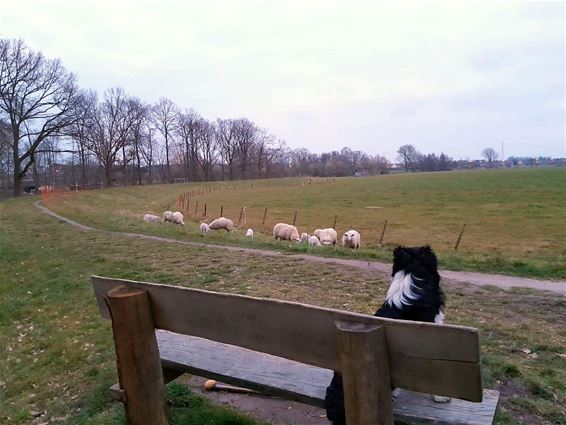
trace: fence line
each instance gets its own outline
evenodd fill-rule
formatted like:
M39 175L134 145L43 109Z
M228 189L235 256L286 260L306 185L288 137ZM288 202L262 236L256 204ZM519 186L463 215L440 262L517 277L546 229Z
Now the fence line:
M176 199L176 204L178 208L183 210L189 215L191 214L190 207L190 199L200 195L216 191L229 190L235 190L235 187L228 187L221 185L214 185L202 188L198 188L179 194ZM268 206L263 209L263 215L257 215L255 221L252 209L251 224L255 223L256 229L261 233L270 234L271 226L272 216L268 216ZM234 215L238 214L238 225L248 225L248 210L244 205ZM388 225L388 220L384 219L379 237L371 240L377 241L377 245L381 247L384 246L384 242ZM453 246L453 250L457 251L461 245L462 239L466 229L466 223L463 223L461 229ZM294 209L292 223L296 227L299 216L299 211ZM207 218L208 207L208 203L204 203L203 208L202 218ZM199 209L199 201L195 199L195 206L193 214L196 219ZM332 227L336 230L338 214L334 214ZM220 216L225 216L225 212L224 206L222 203L219 208ZM372 234L368 228L366 232L362 233L362 240L364 235ZM391 245L395 242L391 241L385 245ZM307 214L302 217L309 217L311 215ZM261 225L258 223L261 216ZM286 221L283 216L281 221ZM449 242L449 237L444 239ZM255 208L256 212L261 208ZM226 214L229 218L229 211ZM307 221L311 221L310 217Z

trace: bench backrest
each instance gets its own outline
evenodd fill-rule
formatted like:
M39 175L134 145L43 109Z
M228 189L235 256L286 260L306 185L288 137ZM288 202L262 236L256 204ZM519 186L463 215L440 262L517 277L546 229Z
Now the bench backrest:
M92 276L92 282L98 303L103 317L110 318L105 298L108 291L119 286L146 291L149 295L154 324L156 328L230 344L308 364L338 371L342 368L337 344L336 321L355 323L384 325L392 386L424 393L442 395L473 401L482 401L479 343L478 329L457 326L395 320L290 302L219 293L181 287Z

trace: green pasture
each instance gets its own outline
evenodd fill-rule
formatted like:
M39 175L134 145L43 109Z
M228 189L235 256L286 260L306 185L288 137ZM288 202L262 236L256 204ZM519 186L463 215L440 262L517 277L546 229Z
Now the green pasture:
M52 195L44 202L52 210L85 224L105 229L141 232L212 243L237 245L367 259L389 260L392 247L398 244L415 245L430 244L440 256L441 267L456 270L473 270L553 279L566 278L566 168L533 169L479 170L431 173L411 173L358 178L303 178L131 187ZM278 222L292 222L296 211L298 231L312 233L315 228L333 226L335 218L339 234L351 228L361 231L363 248L357 253L337 248L312 249L273 241L270 236L273 225ZM201 235L198 231L198 222L218 217L222 206L224 215L234 220L240 231L230 235L223 233ZM182 228L169 225L152 225L141 222L144 213L160 214L167 209L180 210L184 213L186 226ZM257 235L252 242L242 236L247 227L252 227ZM182 206L175 203L178 195L193 194ZM464 224L466 225L458 250L453 249ZM379 243L386 219L387 224L381 247ZM264 225L262 220L266 208L267 213ZM204 203L207 209L204 217Z
M95 274L295 301L372 314L383 300L388 286L388 278L363 270L337 265L314 266L310 262L285 256L267 258L261 255L129 238L102 232L83 232L42 213L33 206L34 198L0 201L0 423L8 425L48 423L70 425L115 425L124 423L122 406L108 402L107 388L117 381L110 323L100 317L88 277ZM504 291L491 287L447 285L447 322L480 328L485 386L499 389L502 395L497 424L565 424L566 388L566 300L553 294L524 290ZM173 424L247 425L256 423L232 410L219 409L177 384L168 389L169 413ZM132 210L159 209L169 196L159 195L170 187L151 187L142 189L112 190L80 195L83 200L92 195L91 209L103 213L105 197L121 206L136 198L142 204L142 193L161 199ZM62 208L77 218L91 217L88 222L117 228L138 229L137 220L109 214L110 219L87 215L78 198L68 198ZM188 229L162 226L165 231L187 238ZM234 243L240 243L242 235L230 235Z

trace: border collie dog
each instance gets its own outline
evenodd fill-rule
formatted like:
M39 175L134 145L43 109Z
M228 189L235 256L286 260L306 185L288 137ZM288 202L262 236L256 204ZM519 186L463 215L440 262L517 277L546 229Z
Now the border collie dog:
M374 316L396 319L440 323L444 322L444 294L440 286L440 277L437 270L437 258L430 246L409 248L398 246L393 253L393 260L392 281L384 303L376 312ZM325 403L328 419L335 425L346 425L342 378L336 371L326 392ZM448 398L435 397L435 401L444 402L449 401Z

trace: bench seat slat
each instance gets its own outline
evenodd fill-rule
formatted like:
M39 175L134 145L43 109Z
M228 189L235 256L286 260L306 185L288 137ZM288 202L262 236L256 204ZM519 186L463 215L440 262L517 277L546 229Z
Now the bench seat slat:
M264 393L320 407L324 406L325 390L332 377L333 371L242 348L196 337L181 335L161 330L156 331L163 368L187 372L196 375L219 380L226 383L249 388ZM483 390L483 403L476 403L455 399L448 403L433 403L432 396L401 390L394 404L394 413L396 420L414 423L431 423L443 425L482 425L491 424L496 410L499 392L491 390Z

